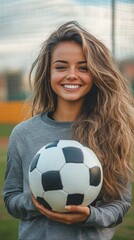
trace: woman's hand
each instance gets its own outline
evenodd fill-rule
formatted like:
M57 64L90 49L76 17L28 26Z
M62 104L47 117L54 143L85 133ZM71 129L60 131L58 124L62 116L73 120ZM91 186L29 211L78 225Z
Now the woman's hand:
M64 209L68 211L65 213L63 213L51 211L47 209L38 203L36 199L35 199L33 195L32 196L32 200L34 204L38 210L39 211L45 216L49 219L60 222L67 224L72 224L82 222L84 222L90 214L90 209L87 207L72 205L64 207L66 208Z

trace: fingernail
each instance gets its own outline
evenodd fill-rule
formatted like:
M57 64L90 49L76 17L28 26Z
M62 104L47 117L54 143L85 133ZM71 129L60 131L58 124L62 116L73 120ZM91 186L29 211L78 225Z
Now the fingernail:
M72 208L69 206L65 206L66 211L67 210L70 210Z

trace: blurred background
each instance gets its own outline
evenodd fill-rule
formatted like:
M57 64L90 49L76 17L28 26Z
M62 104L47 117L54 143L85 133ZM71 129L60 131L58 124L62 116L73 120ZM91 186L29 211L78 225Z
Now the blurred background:
M8 139L13 127L20 122L25 119L28 114L30 107L26 100L30 96L30 91L28 77L31 65L37 56L42 43L49 35L49 34L59 26L67 21L76 20L85 28L102 41L111 51L118 64L121 71L130 82L130 86L134 94L134 0L50 0L0 0L0 166L0 190L2 190L5 172L6 159ZM18 221L8 215L4 206L1 193L0 194L0 239L13 240L17 240ZM114 240L129 240L134 239L134 206L132 201L132 206L125 219L124 220L123 224L118 227L115 235Z

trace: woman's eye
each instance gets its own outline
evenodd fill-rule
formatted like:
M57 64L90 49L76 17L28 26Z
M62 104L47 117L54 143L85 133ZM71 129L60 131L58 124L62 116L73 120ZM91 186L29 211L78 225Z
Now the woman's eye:
M80 66L79 69L80 71L87 72L88 70L87 66Z
M59 70L63 70L67 68L64 66L56 66L55 68Z

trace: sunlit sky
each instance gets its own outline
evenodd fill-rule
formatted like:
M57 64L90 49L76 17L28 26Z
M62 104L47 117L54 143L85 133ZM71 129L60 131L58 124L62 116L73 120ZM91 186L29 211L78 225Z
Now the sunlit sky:
M112 44L111 41L111 0L63 0L0 0L0 70L9 69L15 69L19 68L25 70L29 67L34 59L37 55L39 48L41 44L51 32L61 24L71 20L76 20L85 28L101 40L111 49ZM123 59L129 57L134 57L134 0L115 0L115 44L115 48L116 58Z

